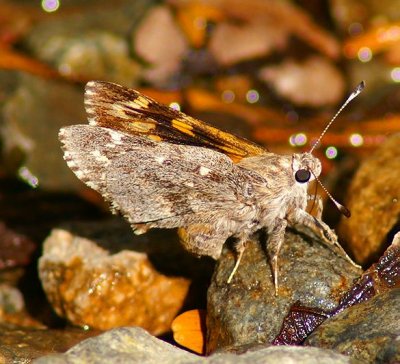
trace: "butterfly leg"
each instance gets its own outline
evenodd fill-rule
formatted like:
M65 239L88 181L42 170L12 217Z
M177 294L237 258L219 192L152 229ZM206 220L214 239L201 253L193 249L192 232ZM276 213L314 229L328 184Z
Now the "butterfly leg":
M294 225L303 225L307 227L317 234L318 236L322 238L324 242L331 246L335 247L339 250L340 254L354 266L360 268L347 254L343 248L338 241L337 237L333 230L325 223L321 220L309 214L305 210L298 209L295 214Z
M235 245L235 250L237 254L235 265L231 273L228 278L227 283L230 284L239 266L244 252L246 247L247 238L247 234L246 237L241 237Z
M278 296L279 282L278 275L279 277L278 262L279 252L284 241L284 237L287 224L287 221L283 219L277 218L275 221L275 225L271 232L269 232L268 245L272 251L271 258L271 263L275 289L275 295Z

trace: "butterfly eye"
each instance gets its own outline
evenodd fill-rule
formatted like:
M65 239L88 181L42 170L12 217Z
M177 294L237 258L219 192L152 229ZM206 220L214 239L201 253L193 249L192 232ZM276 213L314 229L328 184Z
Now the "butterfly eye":
M296 171L295 176L296 181L300 183L305 183L309 181L311 176L311 174L309 170L305 169L298 169L300 170Z

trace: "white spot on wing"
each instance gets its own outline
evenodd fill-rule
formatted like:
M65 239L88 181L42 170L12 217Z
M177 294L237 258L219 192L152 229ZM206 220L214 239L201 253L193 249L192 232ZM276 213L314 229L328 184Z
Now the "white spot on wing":
M74 160L64 158L67 163L67 164L70 169L74 169L78 166L77 165Z
M161 156L156 156L155 159L159 164L163 164L164 160L165 162L165 157Z
M120 133L111 129L108 129L108 131L114 143L119 145L123 144L122 142L122 138L124 136Z
M202 166L201 166L199 170L200 175L205 176L211 171L209 168Z
M94 114L95 112L93 108L87 107L86 108L86 112L89 114ZM86 105L88 105L87 102Z
M85 176L84 172L83 172L80 170L75 170L74 172L76 176L80 179L84 178Z
M105 163L103 164L109 165L111 163L108 157L103 154L98 150L95 150L90 153L95 157L96 161L100 162L101 163Z
M87 186L95 190L99 190L99 186L95 183L92 181L86 181Z

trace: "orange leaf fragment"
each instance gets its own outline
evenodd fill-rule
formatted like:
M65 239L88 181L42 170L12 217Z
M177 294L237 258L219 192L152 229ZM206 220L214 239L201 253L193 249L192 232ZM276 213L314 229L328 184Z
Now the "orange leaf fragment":
M196 353L204 355L205 353L205 344L206 326L205 328L206 310L195 309L193 310L187 311L180 315L176 317L172 323L171 327L173 334L174 340L183 347L187 348Z
M4 47L0 47L0 69L5 69L22 71L37 75L46 78L55 78L59 77L58 72L45 64L16 52L12 48Z
M356 58L360 49L364 48L368 48L374 53L380 52L391 49L393 47L397 47L400 41L400 22L395 22L373 28L372 29L361 35L347 40L344 45L344 53L346 57L351 58Z
M204 45L206 37L207 27L207 22L211 21L216 22L221 21L224 17L222 11L212 5L199 2L190 2L178 8L177 15L177 19L180 25L190 42L195 47L200 47Z

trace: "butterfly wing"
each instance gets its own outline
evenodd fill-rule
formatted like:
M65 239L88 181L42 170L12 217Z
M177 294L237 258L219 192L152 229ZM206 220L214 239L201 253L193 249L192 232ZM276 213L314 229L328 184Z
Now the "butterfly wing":
M247 172L234 164L228 157L211 149L153 141L141 136L136 136L97 126L83 125L75 125L61 129L60 136L64 151L64 157L72 171L85 183L102 194L105 199L109 201L114 209L120 211L132 225L144 225L148 228L153 227L171 228L209 222L216 223L233 212L236 216L249 207L244 198L248 187Z
M146 136L151 139L159 141L166 141L170 143L205 147L219 151L230 157L233 161L237 162L243 158L262 154L268 151L264 148L245 139L220 130L185 114L162 104L136 91L113 83L98 81L91 81L86 85L85 100L85 105L90 124L119 130L127 133Z

